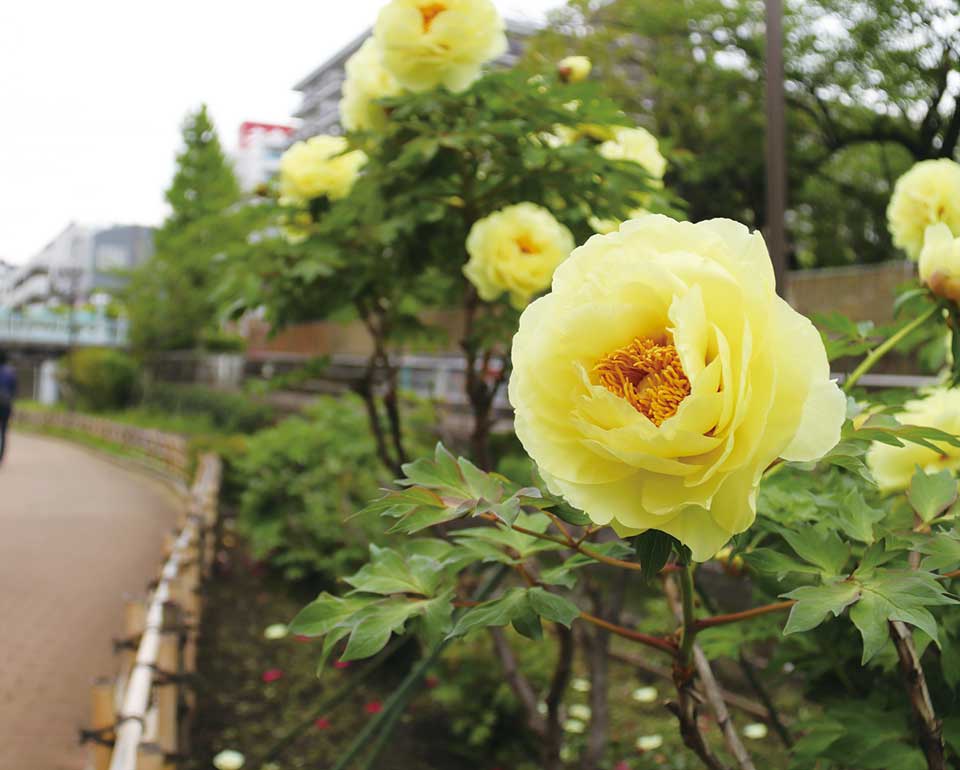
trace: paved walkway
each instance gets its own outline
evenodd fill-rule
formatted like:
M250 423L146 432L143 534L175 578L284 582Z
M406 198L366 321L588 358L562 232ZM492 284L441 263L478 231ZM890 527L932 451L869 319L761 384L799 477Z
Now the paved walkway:
M110 639L122 635L124 595L138 595L158 572L163 534L174 523L178 501L174 493L159 481L134 473L79 447L56 440L19 434L11 436L7 456L0 468L0 770L83 770L87 752L77 744L77 727L89 724L90 684L98 676L113 674L116 666Z

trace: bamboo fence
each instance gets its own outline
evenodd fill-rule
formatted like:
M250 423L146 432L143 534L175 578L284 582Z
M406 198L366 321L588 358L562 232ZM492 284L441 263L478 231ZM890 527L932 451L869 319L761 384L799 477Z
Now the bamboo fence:
M175 533L169 537L165 549L166 559L156 584L145 600L130 600L126 607L126 638L116 644L121 653L120 672L116 678L98 680L92 690L92 729L83 731L90 744L90 770L170 770L188 749L186 728L193 708L193 693L184 683L195 670L197 636L201 609L201 584L210 571L214 549L213 535L217 520L221 465L218 456L209 453L198 460L196 475Z
M27 409L17 409L14 413L14 424L25 428L58 430L70 432L76 432L133 450L159 465L163 470L179 479L185 479L190 465L190 456L188 442L184 436L153 429L143 428L106 419L77 413Z

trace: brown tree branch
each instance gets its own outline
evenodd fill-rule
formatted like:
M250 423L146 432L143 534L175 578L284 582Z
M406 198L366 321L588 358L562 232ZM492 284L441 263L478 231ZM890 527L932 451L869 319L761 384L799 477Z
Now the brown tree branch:
M541 738L546 737L546 722L538 710L538 701L536 693L529 681L520 669L515 655L502 628L490 627L489 632L494 644L494 648L501 665L504 677L524 711L529 729Z
M691 650L693 663L709 704L723 735L726 746L742 770L756 770L751 758L742 743L730 716L709 662L699 645L694 642ZM678 659L674 677L677 685L680 707L676 712L681 721L681 732L684 728L684 719L691 713L695 714L696 709L695 702L691 705L693 700L692 679L684 669L683 662ZM678 622L684 623L686 617L678 588L672 580L664 579L664 586L668 601ZM685 628L685 633L695 633L695 628Z
M930 696L922 666L913 641L912 634L905 624L899 621L891 621L889 625L890 635L898 654L900 668L911 706L918 734L920 746L924 753L929 770L946 770L945 754L942 733L942 723L937 717Z
M558 642L558 655L549 689L545 700L547 708L546 736L544 741L543 762L543 770L560 770L562 763L560 752L563 740L563 732L560 721L560 710L564 694L571 676L574 651L574 643L572 631L558 622L555 626Z

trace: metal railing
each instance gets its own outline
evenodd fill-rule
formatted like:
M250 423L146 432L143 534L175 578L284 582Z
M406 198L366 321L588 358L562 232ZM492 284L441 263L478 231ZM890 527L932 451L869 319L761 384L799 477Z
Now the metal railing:
M0 345L32 345L48 347L66 347L74 345L85 347L125 347L128 343L128 322L124 319L113 319L105 317L84 318L71 320L68 316L45 314L40 316L0 313Z

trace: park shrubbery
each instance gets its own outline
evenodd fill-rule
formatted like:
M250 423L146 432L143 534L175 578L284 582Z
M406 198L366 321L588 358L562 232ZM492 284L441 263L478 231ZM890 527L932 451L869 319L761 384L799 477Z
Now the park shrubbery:
M81 408L93 411L105 411L122 409L131 406L139 396L141 385L141 369L135 358L121 351L101 348L90 348L72 351L63 361L61 375L69 395Z
M171 417L199 417L209 421L210 428L219 433L253 433L273 423L276 418L275 411L268 405L240 391L228 391L207 386L153 382L145 390L139 405L145 410L162 413Z
M365 420L359 400L349 396L322 398L302 416L292 417L251 437L235 466L243 485L239 500L239 525L254 554L291 580L318 577L329 583L363 561L369 542L382 536L366 520L349 518L386 480L377 460L373 441L365 429Z

